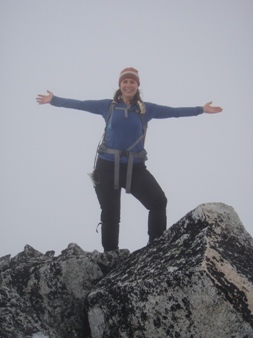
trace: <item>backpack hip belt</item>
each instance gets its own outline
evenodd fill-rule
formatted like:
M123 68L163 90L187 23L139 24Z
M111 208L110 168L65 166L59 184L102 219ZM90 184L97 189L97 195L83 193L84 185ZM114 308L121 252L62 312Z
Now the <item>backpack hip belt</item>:
M119 189L119 183L120 161L120 156L124 156L128 157L127 167L126 188L126 193L130 193L131 188L132 174L133 168L134 158L136 158L143 162L147 160L147 153L145 149L144 149L137 153L135 152L131 152L130 149L124 150L123 150L108 148L103 144L101 144L98 149L98 153L101 154L105 153L112 154L113 154L115 158L114 161L114 189Z

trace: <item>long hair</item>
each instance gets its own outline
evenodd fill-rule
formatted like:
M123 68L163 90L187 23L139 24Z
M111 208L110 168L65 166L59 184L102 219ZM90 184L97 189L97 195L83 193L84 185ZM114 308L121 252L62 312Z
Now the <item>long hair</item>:
M137 104L138 100L139 101L143 102L141 98L139 89L137 89L137 91L135 95L131 101L130 100L130 104ZM120 88L115 92L113 100L117 103L119 103L119 102L122 98L122 93Z
M142 100L139 89L137 89L137 91L135 95L131 101L130 100L130 104L134 104L138 105L140 109L140 113L143 114L145 113L145 106ZM120 88L115 92L114 96L113 101L117 103L119 103L122 98L122 93Z

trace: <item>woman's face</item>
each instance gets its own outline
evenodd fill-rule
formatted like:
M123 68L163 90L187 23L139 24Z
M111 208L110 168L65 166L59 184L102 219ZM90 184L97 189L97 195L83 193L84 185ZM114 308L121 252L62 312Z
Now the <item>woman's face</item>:
M126 78L122 81L121 81L120 85L120 89L122 93L122 98L126 103L132 100L135 95L137 92L138 88L138 84L135 80Z

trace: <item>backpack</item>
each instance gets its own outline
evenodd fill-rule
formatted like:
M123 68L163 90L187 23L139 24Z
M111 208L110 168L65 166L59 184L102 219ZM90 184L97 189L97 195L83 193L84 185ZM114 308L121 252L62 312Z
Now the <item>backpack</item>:
M145 149L137 153L131 151L138 142L143 139L143 143L144 145L147 128L147 123L145 119L144 113L138 112L140 116L142 124L143 134L129 147L125 150L115 149L108 148L105 144L106 138L106 133L109 120L116 105L116 101L112 101L110 104L105 121L105 127L104 132L101 138L97 148L96 156L94 162L94 168L95 170L98 154L108 153L113 154L115 158L114 163L114 188L117 189L119 188L119 176L120 160L120 156L124 156L128 157L127 175L126 186L126 193L130 193L131 185L132 173L134 158L136 158L142 161L147 161L147 153Z

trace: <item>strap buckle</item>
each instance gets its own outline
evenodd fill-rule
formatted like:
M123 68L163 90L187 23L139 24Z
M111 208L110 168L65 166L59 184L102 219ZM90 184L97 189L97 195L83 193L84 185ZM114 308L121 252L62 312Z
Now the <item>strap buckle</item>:
M129 157L129 154L130 152L126 150L121 150L120 152L120 156L124 156Z

